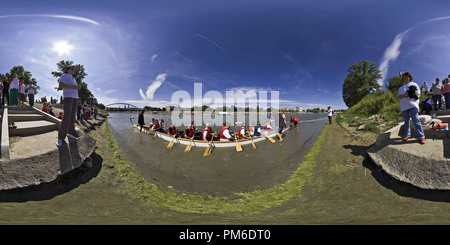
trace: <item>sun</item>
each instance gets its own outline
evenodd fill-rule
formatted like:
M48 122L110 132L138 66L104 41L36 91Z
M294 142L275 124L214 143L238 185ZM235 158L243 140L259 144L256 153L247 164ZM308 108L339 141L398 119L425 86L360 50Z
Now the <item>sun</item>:
M53 51L58 53L58 56L70 55L74 47L71 45L66 41L59 41L61 42L57 42L53 43L53 47L52 49Z

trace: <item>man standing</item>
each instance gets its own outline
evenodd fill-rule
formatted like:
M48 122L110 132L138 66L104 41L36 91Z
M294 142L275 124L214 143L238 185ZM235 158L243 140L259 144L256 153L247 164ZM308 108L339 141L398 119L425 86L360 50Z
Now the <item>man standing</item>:
M19 80L17 77L17 74L14 74L12 80L11 78L10 91L10 98L9 103L12 107L13 106L17 107L18 103L19 82Z
M434 110L441 110L442 108L442 95L441 97L442 89L442 85L439 78L436 78L436 81L433 85L431 89L432 94L433 94L432 98L434 103ZM439 102L439 107L437 107L437 105Z
M6 76L3 82L2 97L2 106L6 106L9 105L9 88L10 84L7 79ZM5 102L6 99L6 104Z
M30 107L33 107L34 105L34 97L36 89L36 88L30 81L30 83L26 88L27 93Z
M74 65L70 65L65 69L64 73L59 80L59 87L63 89L64 105L64 117L63 117L58 135L57 146L61 146L64 139L65 139L66 135L71 138L76 139L75 122L75 114L77 109L78 97L78 91L80 87L73 76L76 71L77 67Z

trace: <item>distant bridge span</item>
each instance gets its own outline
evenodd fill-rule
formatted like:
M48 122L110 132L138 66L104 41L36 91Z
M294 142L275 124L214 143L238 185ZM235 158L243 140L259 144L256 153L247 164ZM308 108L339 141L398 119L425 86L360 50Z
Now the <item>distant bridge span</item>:
M111 103L113 104L106 105L106 110L109 111L138 111L142 109L134 105L126 103Z

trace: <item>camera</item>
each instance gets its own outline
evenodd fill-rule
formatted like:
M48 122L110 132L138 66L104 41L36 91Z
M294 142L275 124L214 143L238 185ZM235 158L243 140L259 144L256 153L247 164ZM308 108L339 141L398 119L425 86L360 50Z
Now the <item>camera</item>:
M414 85L410 85L412 86L409 86L409 88L407 92L409 97L413 99L414 99L418 100L419 99L417 95L416 94L417 89Z

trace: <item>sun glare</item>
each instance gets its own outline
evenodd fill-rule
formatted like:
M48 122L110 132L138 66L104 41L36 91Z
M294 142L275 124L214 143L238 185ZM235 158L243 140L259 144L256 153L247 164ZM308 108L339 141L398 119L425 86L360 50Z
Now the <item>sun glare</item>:
M70 55L72 50L75 48L66 41L60 41L62 42L57 42L53 43L53 47L52 49L53 51L58 53L58 56Z

